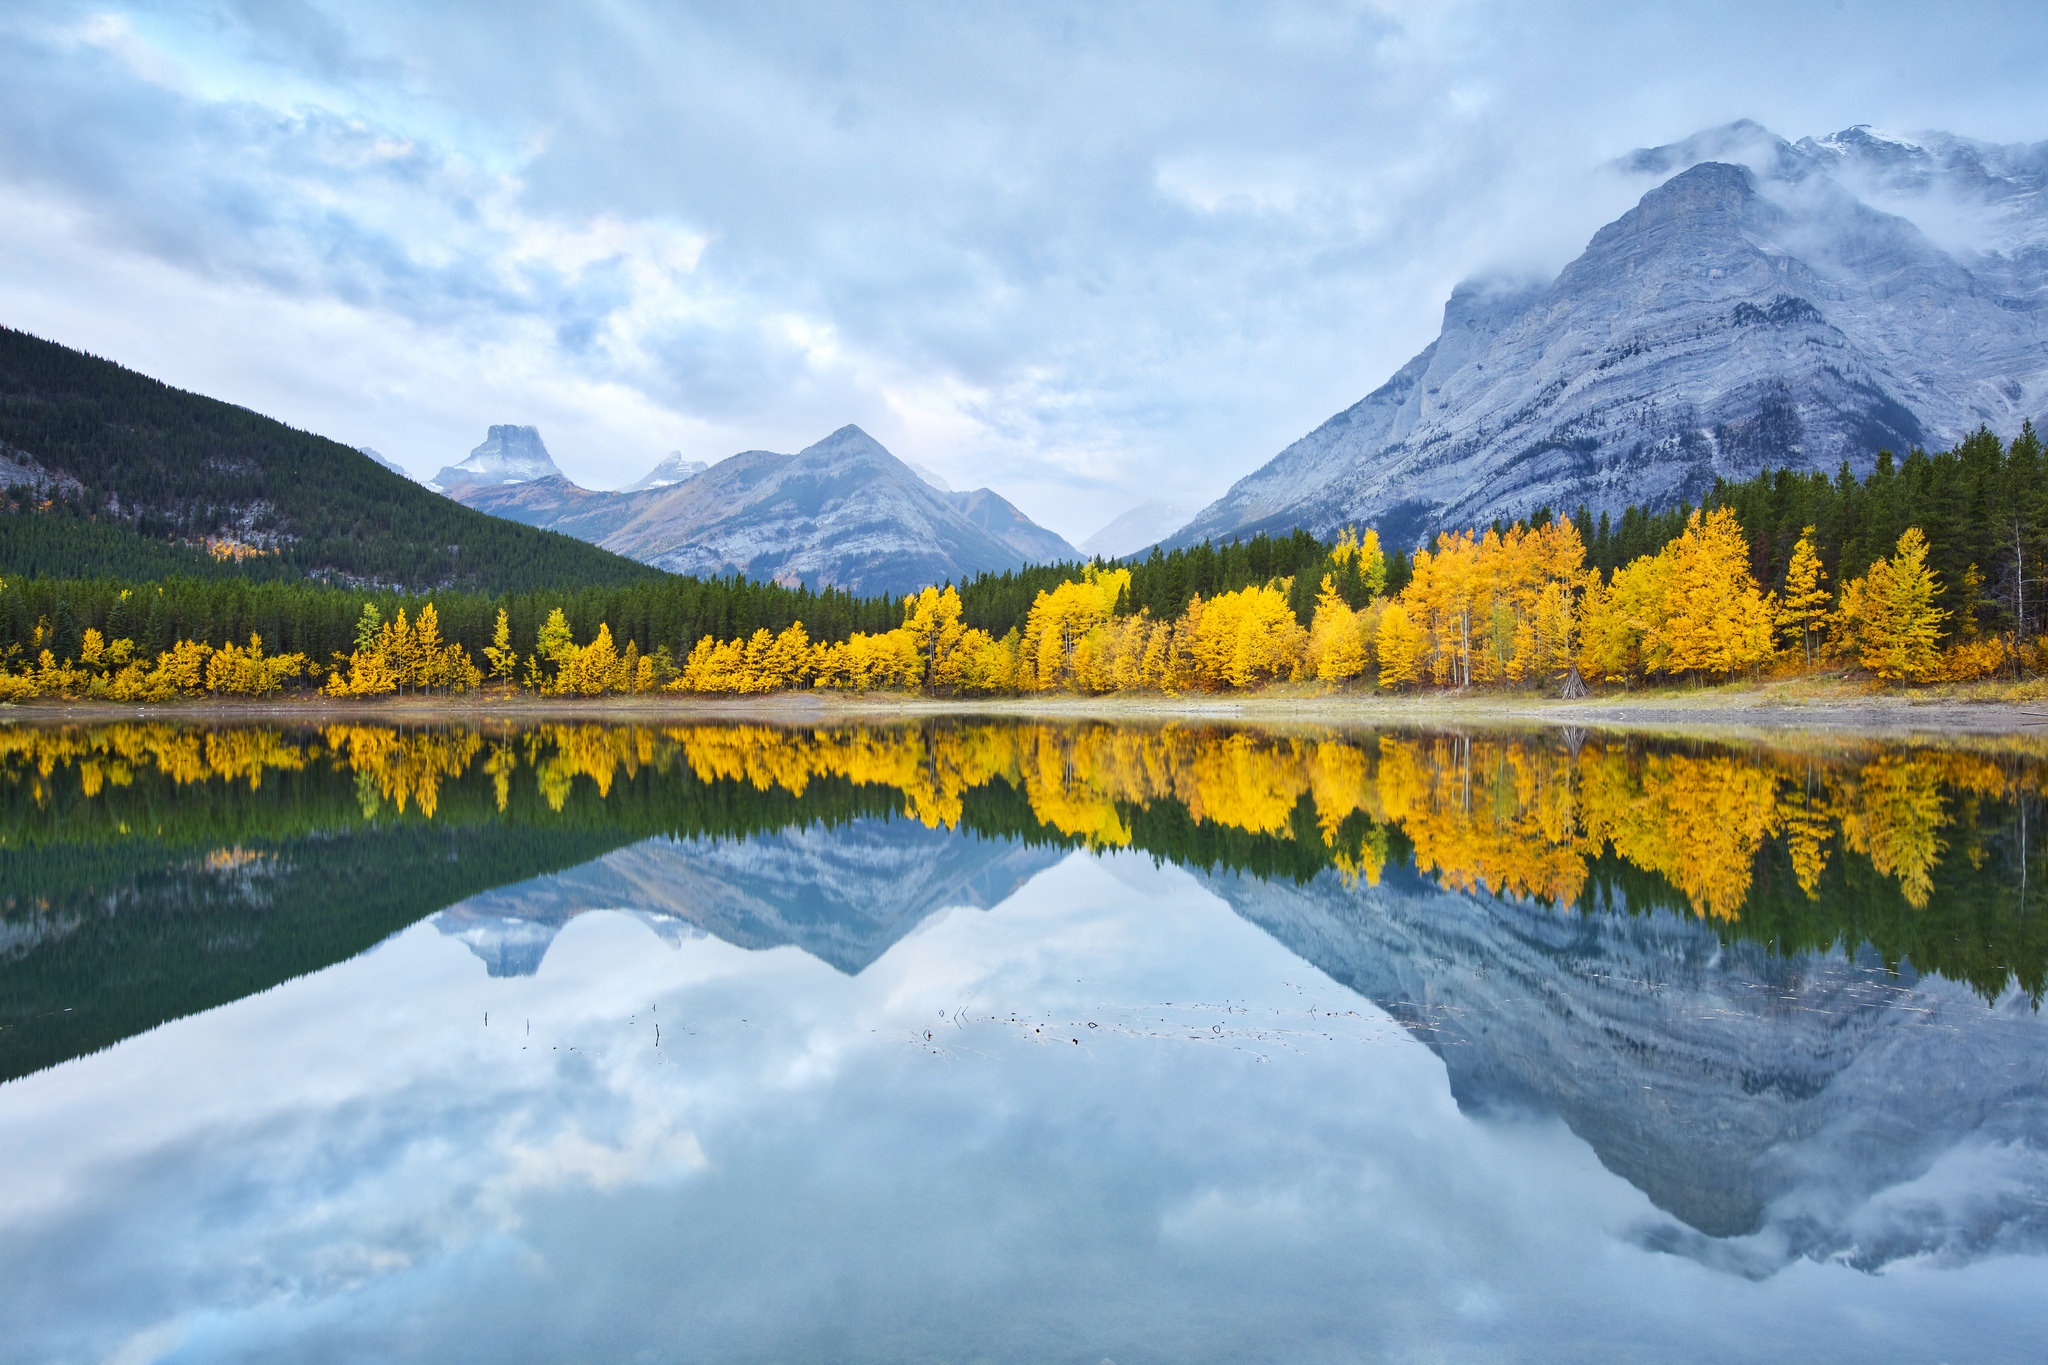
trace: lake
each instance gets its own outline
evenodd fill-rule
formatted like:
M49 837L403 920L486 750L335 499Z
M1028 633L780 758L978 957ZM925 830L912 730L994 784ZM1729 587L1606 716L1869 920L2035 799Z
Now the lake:
M2048 736L1911 741L1791 735L1745 742L1555 730L1436 733L960 720L898 726L634 725L376 726L0 725L0 1349L7 1361L1725 1361L2035 1361L2048 1328L2048 866L2041 851Z

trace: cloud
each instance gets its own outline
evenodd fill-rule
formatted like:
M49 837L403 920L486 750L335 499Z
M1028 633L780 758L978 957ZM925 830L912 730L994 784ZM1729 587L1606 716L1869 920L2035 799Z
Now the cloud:
M229 2L152 5L30 0L0 19L0 191L54 210L12 222L0 260L75 260L65 278L0 264L0 315L168 372L430 470L460 454L492 420L542 420L571 474L592 483L629 480L670 448L711 460L748 446L792 449L851 419L962 487L991 481L1060 530L1083 535L1128 499L1210 494L1381 380L1430 337L1451 284L1481 270L1553 271L1627 200L1592 174L1608 156L1749 114L1792 136L1868 121L2012 138L2048 132L2048 106L2026 61L2045 21L2029 12L1957 10L1931 29L1912 7L1735 5L1700 11L1465 0L1355 3L859 7L804 2L737 6ZM207 345L115 347L139 333L175 334L192 286L272 299L246 333ZM136 283L120 314L66 303L114 268ZM338 326L363 338L354 368L339 373L306 337ZM1969 89L1942 93L1894 68L1964 62ZM522 407L523 375L546 376L545 399Z

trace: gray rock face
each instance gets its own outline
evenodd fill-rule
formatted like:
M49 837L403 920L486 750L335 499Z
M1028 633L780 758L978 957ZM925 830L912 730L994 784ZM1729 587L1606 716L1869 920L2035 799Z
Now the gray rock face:
M82 484L70 476L46 470L31 454L0 443L0 493L23 492L37 496L48 496L52 494L72 495L82 490Z
M455 496L468 487L513 485L537 480L564 478L544 446L537 428L531 426L497 425L489 426L486 439L458 464L443 468L428 485Z
M705 932L747 949L760 949L792 944L849 974L862 970L930 914L947 906L993 907L1066 851L1031 847L1015 840L991 840L902 820L859 819L835 828L816 826L739 840L648 839L568 871L489 891L441 911L433 921L442 932L463 939L497 976L532 974L562 926L578 914L602 908L632 912L673 942Z
M1623 159L1616 172L1662 179L1551 282L1467 282L1451 294L1439 338L1375 391L1280 453L1196 517L1169 544L1303 527L1328 535L1347 523L1378 527L1393 543L1412 544L1429 532L1584 503L1594 511L1696 498L1719 476L1745 478L1767 468L1868 470L1879 449L1952 444L1981 423L2007 434L2048 412L2048 144L2002 148L1936 133L1902 141L1860 129L1791 144L1745 122Z
M691 478L709 468L708 462L685 459L679 451L672 451L650 471L639 479L623 487L620 492L635 492L667 487Z
M514 484L467 484L453 490L460 501L484 511L572 535L673 572L710 576L738 572L753 578L895 595L979 572L1077 556L1072 547L987 488L954 494L934 488L859 428L849 425L795 455L745 451L673 486L608 494L581 489L558 476Z
M1639 1230L1645 1243L1751 1275L1766 1275L1799 1257L1846 1260L1869 1269L1917 1256L1950 1261L2048 1246L2048 1024L2016 990L1994 1005L1940 978L1888 977L1881 963L1833 955L1774 958L1761 946L1723 945L1709 925L1686 916L1567 913L1482 895L1439 891L1407 871L1374 888L1347 888L1335 873L1301 887L1228 874L1204 879L1239 912L1323 971L1387 1009L1443 1059L1456 1101L1466 1110L1555 1115L1675 1221Z

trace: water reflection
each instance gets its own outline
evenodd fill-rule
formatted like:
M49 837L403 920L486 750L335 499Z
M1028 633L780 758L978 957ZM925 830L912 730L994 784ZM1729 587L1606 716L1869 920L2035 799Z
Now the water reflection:
M2048 1233L2048 1045L2037 1010L2048 950L2029 899L2046 747L2031 738L1958 746L1808 740L1749 747L1583 734L1382 734L949 723L887 729L730 726L195 731L166 725L0 729L0 1063L0 1138L19 1159L0 1185L0 1222L29 1232L0 1263L0 1331L33 1324L42 1355L549 1357L646 1351L714 1358L1307 1358L1498 1351L1537 1357L1744 1355L1753 1331L1820 1359L1910 1351L2018 1359L2046 1313L2028 1288ZM605 1329L563 1304L606 1302Z

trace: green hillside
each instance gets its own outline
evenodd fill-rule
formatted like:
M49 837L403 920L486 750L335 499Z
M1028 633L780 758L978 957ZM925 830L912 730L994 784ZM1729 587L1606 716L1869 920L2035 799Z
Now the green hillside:
M58 577L113 575L143 580L175 573L226 573L263 578L308 575L336 581L421 588L464 587L496 592L635 583L666 577L658 571L560 534L537 530L470 510L383 468L354 449L226 403L178 390L114 364L12 329L0 328L0 456L19 465L27 455L51 479L39 493L20 486L0 499L0 572ZM202 550L208 538L224 538L265 553L219 565Z

